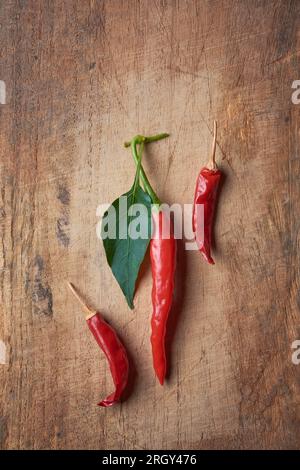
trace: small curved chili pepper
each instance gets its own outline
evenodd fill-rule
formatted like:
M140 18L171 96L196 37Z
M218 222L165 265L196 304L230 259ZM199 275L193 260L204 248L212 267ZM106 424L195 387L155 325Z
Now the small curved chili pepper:
M167 364L166 363L165 340L167 321L171 307L174 287L174 276L176 264L176 241L174 237L172 222L168 214L161 210L154 209L152 216L153 217L154 231L153 236L150 242L150 254L153 284L152 289L152 300L153 310L151 322L152 331L151 336L153 363L154 369L161 385L163 385L166 373Z
M214 135L211 158L206 166L202 168L197 179L194 197L193 214L193 231L196 237L197 244L200 251L208 263L215 264L211 254L211 245L212 231L215 209L217 198L218 189L221 177L221 172L218 168L215 162L216 139L217 133L217 124L214 120ZM203 205L203 214L204 220L200 221L200 211L196 210L198 205Z
M115 331L102 317L100 313L92 309L84 303L74 286L70 283L68 283L70 288L83 307L88 313L86 320L89 328L96 340L98 344L108 359L112 376L115 386L115 391L105 399L98 403L99 406L108 407L113 405L119 402L126 387L128 382L129 372L129 363L126 349L118 337Z

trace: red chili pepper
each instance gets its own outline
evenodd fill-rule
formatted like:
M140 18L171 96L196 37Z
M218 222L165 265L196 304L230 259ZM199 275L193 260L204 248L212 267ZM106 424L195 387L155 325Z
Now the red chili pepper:
M119 402L128 382L129 370L129 363L126 349L118 337L115 331L102 317L100 313L92 309L84 303L82 299L73 285L69 282L69 286L75 296L80 302L84 308L88 313L86 320L90 330L94 336L98 344L108 359L112 376L115 386L115 391L105 399L98 403L99 406L108 407L113 405Z
M173 231L173 225L168 214L160 210L158 211L154 209L153 214L154 231L150 244L150 253L153 283L152 292L152 296L153 312L151 322L152 331L151 338L153 361L154 369L161 385L163 385L166 373L166 362L165 343L166 327L172 301L174 286L174 277L176 262L176 242Z
M152 187L141 164L140 171L140 176L146 191L151 198L153 203L156 207L152 213L153 225L154 229L152 238L150 242L150 253L153 283L152 292L152 298L153 310L151 322L152 331L151 336L153 363L156 374L161 384L163 384L165 378L167 366L166 362L165 341L167 322L171 306L174 287L174 275L176 264L176 241L174 237L173 225L168 213L159 209L161 202ZM133 156L137 166L140 162L141 155L138 155L137 148L138 142L143 147L144 143L152 142L167 137L169 134L160 134L156 136L150 137L137 136L129 143L125 143L126 147L131 145ZM142 154L142 148L139 154Z
M215 264L211 254L211 246L212 230L216 203L219 183L221 178L221 172L218 168L215 162L216 139L217 133L217 124L214 120L214 136L212 150L212 155L206 167L202 168L200 172L197 180L194 198L193 215L193 231L196 236L196 241L200 251L208 263ZM200 220L200 211L197 211L197 205L203 205L204 210L201 219L204 217L204 220Z

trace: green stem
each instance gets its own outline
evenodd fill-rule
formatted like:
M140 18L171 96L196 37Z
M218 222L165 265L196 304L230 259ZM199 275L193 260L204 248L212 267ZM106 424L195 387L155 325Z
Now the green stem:
M156 135L147 137L140 135L135 136L130 142L125 142L124 145L126 147L131 147L132 152L137 168L136 178L135 183L135 189L136 187L139 176L141 178L144 188L151 198L154 204L158 205L162 204L152 187L148 179L141 163L142 156L144 145L145 143L149 143L157 141L165 138L170 135L166 133L162 133ZM138 154L137 149L138 143L140 146L140 155Z
M139 161L143 160L142 159L142 157L144 149L144 143L142 142L139 147L139 153L138 151ZM143 181L142 180L142 184L144 191L146 191ZM142 164L141 165L142 167ZM140 178L140 175L139 176Z
M140 177L141 167L143 148L143 144L142 142L141 147L140 153L138 156L137 154L138 160L136 163L136 171L134 183L133 193L135 194L136 192L137 187L139 183Z
M140 177L142 181L146 191L148 193L152 200L154 204L160 205L162 203L161 202L152 187L149 181L141 164L141 156L138 155L137 148L137 144L144 144L146 140L146 138L142 136L137 136L132 139L132 140L130 144L133 156L136 164L139 169L139 171ZM158 136L153 136L156 137Z
M138 135L133 139L136 139L136 143L140 143L144 142L145 144L148 143L154 142L169 137L169 134L167 133L162 133L160 134L159 134L152 136L145 137L140 135ZM128 141L124 143L125 148L131 147L132 141L128 142Z

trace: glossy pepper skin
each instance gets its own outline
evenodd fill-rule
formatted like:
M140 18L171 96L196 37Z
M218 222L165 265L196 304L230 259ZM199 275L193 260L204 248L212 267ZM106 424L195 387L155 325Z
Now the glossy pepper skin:
M129 363L127 353L125 348L118 337L115 331L102 317L98 311L95 314L90 316L86 320L90 330L95 338L98 344L108 359L112 376L115 386L115 391L105 399L98 403L98 406L109 407L119 402L128 382L129 370Z
M205 167L200 172L197 180L194 198L193 215L193 231L195 234L197 243L200 251L209 264L214 264L214 261L211 255L211 248L212 230L219 184L221 177L221 172L218 168L212 170ZM197 214L197 205L203 205L203 213L204 221L197 220L200 218L200 210Z
M210 264L215 264L211 254L211 246L213 225L219 185L222 175L215 162L217 126L216 121L214 121L214 135L211 158L206 166L202 168L198 176L194 195L194 199L192 221L192 225L198 247L205 259ZM203 207L203 213L199 209L201 204Z
M172 301L174 286L174 276L176 264L176 242L173 231L173 225L170 220L169 215L162 211L154 209L152 216L154 229L152 238L150 242L150 256L153 282L152 291L152 300L153 310L151 322L151 339L153 362L154 369L161 385L163 385L167 367L166 360L165 343L166 327Z
M126 349L118 337L114 329L102 318L101 314L86 304L85 302L73 284L69 282L68 283L69 288L87 313L86 321L90 330L95 338L98 344L108 359L112 376L115 386L115 391L109 396L98 404L100 406L109 407L119 402L128 382L129 374L129 363Z
M166 362L165 341L167 322L171 306L174 287L174 276L176 261L176 241L174 237L173 225L170 220L169 213L160 209L161 202L152 187L146 175L141 165L140 176L146 191L149 195L154 205L152 213L153 228L154 228L152 237L150 241L150 256L153 282L152 291L152 297L153 311L151 321L151 339L153 362L155 372L161 384L163 384L165 379L167 366ZM165 133L150 137L137 136L129 143L125 143L126 147L131 146L134 159L137 165L139 165L144 143L157 141L169 136ZM138 142L141 146L139 155L137 151L137 146Z

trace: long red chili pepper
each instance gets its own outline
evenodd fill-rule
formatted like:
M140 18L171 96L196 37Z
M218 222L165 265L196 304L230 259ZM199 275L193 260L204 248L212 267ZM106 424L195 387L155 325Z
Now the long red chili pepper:
M153 284L152 291L152 300L153 310L151 322L151 340L154 371L162 385L166 376L167 364L165 346L165 341L167 322L172 303L173 292L174 288L174 276L176 264L176 241L174 237L173 225L168 213L160 209L161 202L152 187L141 164L140 175L145 189L150 196L156 207L152 210L152 217L154 230L150 243L150 254ZM132 153L137 166L141 157L139 156L136 148L138 143L142 144L165 138L169 134L160 134L151 138L141 136L137 136L129 143L125 143L125 147L131 145Z
M128 382L129 372L129 363L126 349L118 337L115 331L102 317L100 313L92 309L84 303L82 299L73 285L69 282L69 286L73 293L88 313L86 320L90 330L94 336L98 344L108 359L112 376L115 386L115 391L105 399L98 403L99 406L108 407L113 405L119 402L126 387Z
M200 251L208 263L215 264L211 254L211 246L212 232L218 189L221 177L221 172L218 168L215 162L216 139L217 133L217 124L214 120L214 135L211 158L205 167L201 169L197 179L194 197L193 216L193 231L195 234L198 247ZM200 211L196 208L203 204L203 214L204 220L201 220Z
M151 322L152 331L151 336L153 363L154 369L161 385L163 385L167 369L165 347L165 339L167 322L172 302L174 286L174 276L176 264L176 242L173 231L173 225L168 213L161 210L154 209L152 214L154 230L152 238L150 242L150 254L153 284L152 291L152 298L153 310Z

